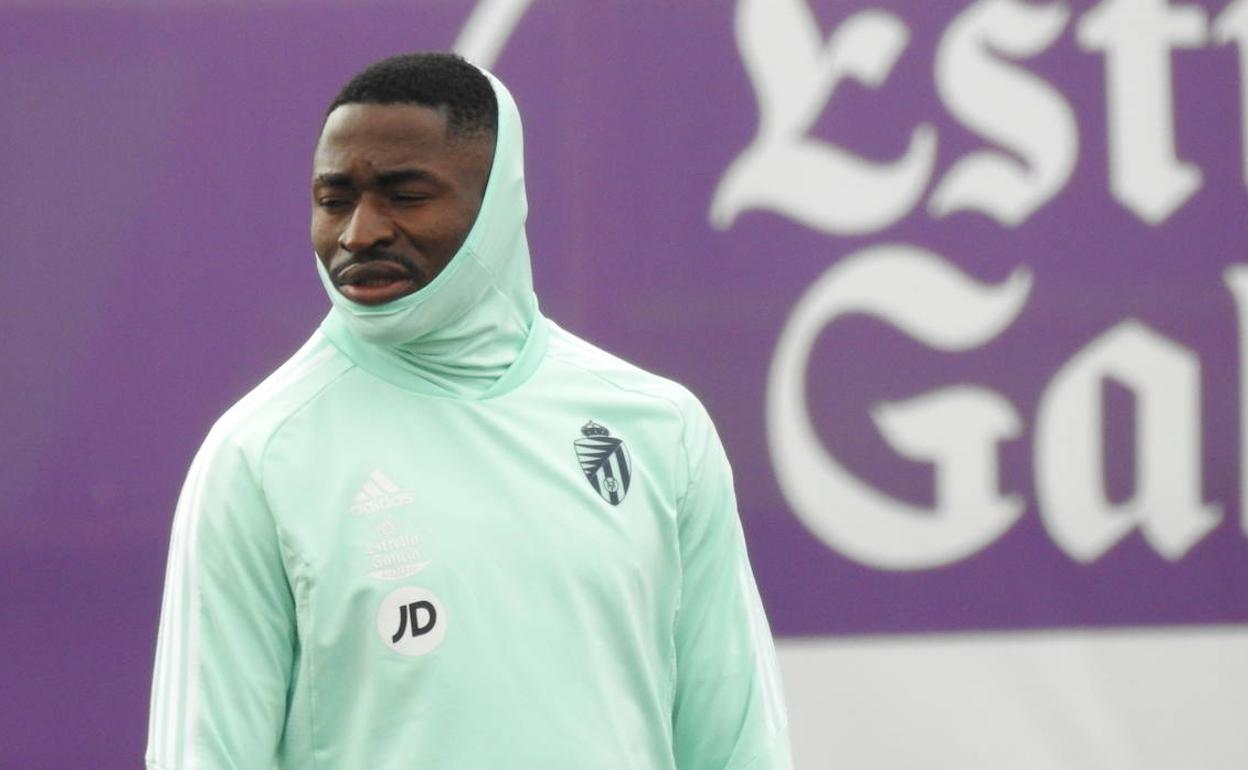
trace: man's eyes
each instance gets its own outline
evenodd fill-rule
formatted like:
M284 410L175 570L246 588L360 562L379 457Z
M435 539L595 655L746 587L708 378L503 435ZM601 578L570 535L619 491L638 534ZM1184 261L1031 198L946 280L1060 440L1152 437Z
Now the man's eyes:
M329 211L336 211L349 208L354 205L356 200L355 196L341 195L322 195L315 198L316 207ZM433 198L432 193L417 191L392 191L386 194L388 199L395 205L413 205L420 204Z

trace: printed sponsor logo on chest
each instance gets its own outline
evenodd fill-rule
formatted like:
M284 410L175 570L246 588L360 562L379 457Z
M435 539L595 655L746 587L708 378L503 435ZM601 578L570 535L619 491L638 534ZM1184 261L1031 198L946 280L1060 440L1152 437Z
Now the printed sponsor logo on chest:
M411 504L415 499L414 493L402 489L380 470L375 469L357 492L349 509L349 513L353 518L380 512Z
M417 534L403 531L395 520L387 519L376 526L375 531L379 538L364 542L364 550L370 569L365 576L384 581L399 580L417 574L425 569L431 562L421 557L420 538Z
M368 566L367 577L385 581L397 581L417 574L429 566L429 561L422 558L419 535L406 529L399 519L387 515L373 525L374 535L359 543ZM354 518L388 511L412 504L416 500L413 492L403 489L381 470L375 469L354 497L348 513Z
M440 645L445 635L447 624L447 613L441 602L433 592L423 587L405 586L390 592L382 601L378 609L375 624L377 632L383 643L392 650L402 655L412 657L428 654Z

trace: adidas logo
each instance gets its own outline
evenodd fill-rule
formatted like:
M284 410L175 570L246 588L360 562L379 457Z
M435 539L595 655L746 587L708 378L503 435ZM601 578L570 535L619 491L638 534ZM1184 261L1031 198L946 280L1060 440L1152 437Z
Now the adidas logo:
M414 503L414 494L401 489L389 478L379 470L374 470L359 492L353 497L354 501L349 510L351 517L357 517Z

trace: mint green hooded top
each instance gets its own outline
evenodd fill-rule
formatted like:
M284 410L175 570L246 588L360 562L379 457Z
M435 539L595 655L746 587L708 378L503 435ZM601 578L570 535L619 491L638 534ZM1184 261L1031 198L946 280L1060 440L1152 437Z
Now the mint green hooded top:
M726 458L705 410L688 391L596 349L541 317L530 283L520 117L508 91L491 76L500 109L496 151L480 213L460 251L434 281L416 293L374 309L351 303L326 282L334 308L304 347L216 422L193 462L175 513L157 649L146 760L152 770L762 770L790 768L787 730L772 643L747 559Z

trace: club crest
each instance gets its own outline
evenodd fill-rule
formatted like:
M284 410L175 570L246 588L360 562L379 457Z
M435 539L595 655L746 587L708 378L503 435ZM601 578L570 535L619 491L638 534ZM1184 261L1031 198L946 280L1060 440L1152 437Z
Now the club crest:
M590 420L581 429L583 437L573 442L576 454L587 480L603 499L613 505L618 505L624 498L630 486L632 471L629 453L622 440L611 436L608 429Z

